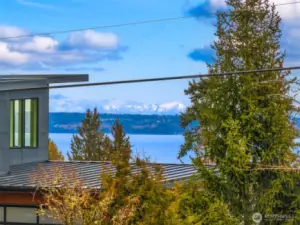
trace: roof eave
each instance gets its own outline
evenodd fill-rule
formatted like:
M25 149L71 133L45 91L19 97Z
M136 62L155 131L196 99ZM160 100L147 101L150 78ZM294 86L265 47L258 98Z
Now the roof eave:
M36 187L22 186L0 186L0 193L3 192L20 192L25 193L23 192L30 193L36 190Z
M48 87L48 83L46 79L40 79L32 80L34 79L30 79L26 80L15 80L10 82L9 80L6 82L1 82L0 85L0 91L15 91L22 90L28 88L35 88Z
M0 80L2 79L7 81L8 82L14 82L15 80L19 80L23 82L37 80L43 79L47 80L48 84L59 83L64 83L81 82L85 82L89 81L89 75L87 74L21 74L19 75L0 75Z
M73 75L64 74L58 75L60 74L56 74L52 75L49 75L47 78L50 84L53 83L64 83L81 82L88 82L89 80L89 75L87 74L71 74Z

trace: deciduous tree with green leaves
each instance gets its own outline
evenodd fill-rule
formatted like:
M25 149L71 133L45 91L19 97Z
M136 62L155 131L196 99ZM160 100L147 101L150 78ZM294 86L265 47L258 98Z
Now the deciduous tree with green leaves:
M240 75L235 74L227 76L214 76L191 82L185 93L190 96L192 104L182 116L182 125L185 129L185 142L179 154L179 158L185 155L192 149L196 155L192 162L197 166L204 193L211 202L220 202L228 208L228 215L246 224L253 224L252 216L254 212L260 212L264 217L268 214L289 215L300 209L296 199L299 192L294 186L300 178L298 174L291 172L290 167L294 158L292 150L295 146L293 141L297 134L290 119L291 113L297 111L293 105L294 96L291 95L291 87L296 80L289 78L290 71L274 71L270 72L259 72ZM270 4L268 0L226 0L228 9L224 12L217 13L216 38L212 46L216 53L213 64L208 64L210 73L215 73L283 67L285 54L280 52L280 39L281 35L280 24L281 20L274 5ZM217 165L213 168L209 168L204 165L202 158L208 159ZM264 224L277 224L279 221L264 221ZM197 127L189 125L196 121L200 124ZM202 208L204 214L210 207ZM281 220L279 224L284 224ZM199 149L200 144L203 148Z

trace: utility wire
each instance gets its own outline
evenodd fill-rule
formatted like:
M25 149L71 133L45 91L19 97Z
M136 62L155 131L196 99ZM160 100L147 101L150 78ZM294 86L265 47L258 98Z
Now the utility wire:
M252 70L240 71L230 72L220 73L208 74L204 74L181 76L164 77L152 78L139 79L125 80L116 81L98 82L81 84L67 85L50 86L51 89L56 88L54 89L61 88L81 87L90 86L95 86L114 85L118 84L137 83L151 82L158 81L178 80L185 79L201 78L208 77L219 77L237 75L238 75L261 72L279 71L290 70L296 70L300 69L300 65L295 67L288 67L278 68L264 69Z
M25 35L16 36L4 37L0 37L0 40L16 39L20 38L24 38L38 36L45 36L53 34L60 34L74 32L78 31L93 30L103 29L108 28L121 27L134 25L138 25L152 23L162 22L176 20L191 18L193 18L196 16L182 16L180 17L176 17L164 18L152 20L140 21L124 23L120 24L108 25L92 27L75 29L64 30L56 31L52 31L41 33L36 33ZM297 4L300 3L300 1L293 1L295 2L290 2L278 4L275 4L275 6L280 6ZM215 13L210 13L210 15L215 15Z
M300 1L295 1L293 2L289 2L285 3L275 4L275 6L277 6L290 5L300 3Z
M133 25L137 25L144 24L160 22L175 20L190 18L194 17L192 16L182 16L182 17L162 18L163 19L150 20L133 22L123 23L124 24L107 25L94 27L84 28L74 29L57 31L53 31L42 33L37 33L26 35L17 36L5 37L0 37L0 40L14 39L31 37L38 36L44 36L54 34L60 34L73 32L89 30L95 30L108 28L121 27Z
M204 78L207 77L220 77L227 76L240 75L254 73L261 72L259 73L275 71L295 70L299 70L300 66L296 66L294 67L273 68L267 69L260 69L254 70L238 71L221 73L207 74L199 74L195 75L179 76L164 77L152 78L140 79L124 80L114 81L100 82L86 83L80 84L66 85L62 85L43 87L22 88L17 90L28 90L45 89L49 89L70 88L81 87L96 86L115 85L119 84L138 83L150 82L159 81L178 80L185 79Z

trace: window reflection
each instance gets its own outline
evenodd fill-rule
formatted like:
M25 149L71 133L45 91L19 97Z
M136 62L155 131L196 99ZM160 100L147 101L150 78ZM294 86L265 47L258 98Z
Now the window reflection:
M55 219L54 219L50 216L49 216L50 214L48 210L45 210L45 215L41 216L39 216L39 223L42 224L60 224L59 220Z
M25 102L25 124L24 131L25 147L36 147L37 145L37 109L37 99L26 99Z
M26 223L37 223L37 219L36 208L32 208L16 207L7 207L6 210L6 222Z
M38 99L26 99L24 100L12 100L10 103L10 148L19 147L37 147L38 137Z
M22 124L22 117L21 110L22 112L21 105L21 101L19 100L15 100L14 103L14 116L13 114L14 122L14 147L21 147L21 142Z
M2 207L0 207L0 222L3 222L4 220L4 208Z

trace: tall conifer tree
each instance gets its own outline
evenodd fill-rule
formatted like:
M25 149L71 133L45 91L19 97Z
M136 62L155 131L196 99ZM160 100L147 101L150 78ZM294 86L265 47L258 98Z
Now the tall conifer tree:
M93 111L87 110L85 117L82 121L82 125L78 130L78 135L74 135L71 144L71 151L68 155L69 160L87 160L96 161L107 160L109 157L109 144L110 142L108 137L101 131L100 126L100 119L99 114L96 108Z
M289 215L297 210L295 190L293 186L299 177L288 170L274 170L275 166L282 168L290 168L294 144L293 140L297 134L290 120L290 113L294 111L293 98L289 97L291 84L294 80L289 79L290 71L275 71L247 74L204 78L197 82L191 82L186 92L190 97L192 104L182 116L182 125L186 128L185 135L185 142L179 154L179 158L186 155L189 150L194 150L196 154L194 162L199 171L199 176L204 186L205 194L211 202L219 201L228 205L229 215L237 218L246 225L253 223L252 216L254 212L260 212L264 217L268 214ZM228 11L217 13L216 40L212 46L216 53L213 64L208 64L210 73L216 73L282 67L284 62L284 54L280 52L280 18L274 5L270 5L269 0L227 0ZM212 169L205 166L202 160L205 158L216 163L216 167ZM189 124L198 121L199 126L190 128ZM278 224L274 221L269 224ZM202 149L197 148L201 145Z
M115 160L124 161L129 162L131 155L131 146L129 137L126 134L123 128L123 126L120 122L119 119L116 119L112 128L112 139L110 149L110 153L111 157L115 157Z

